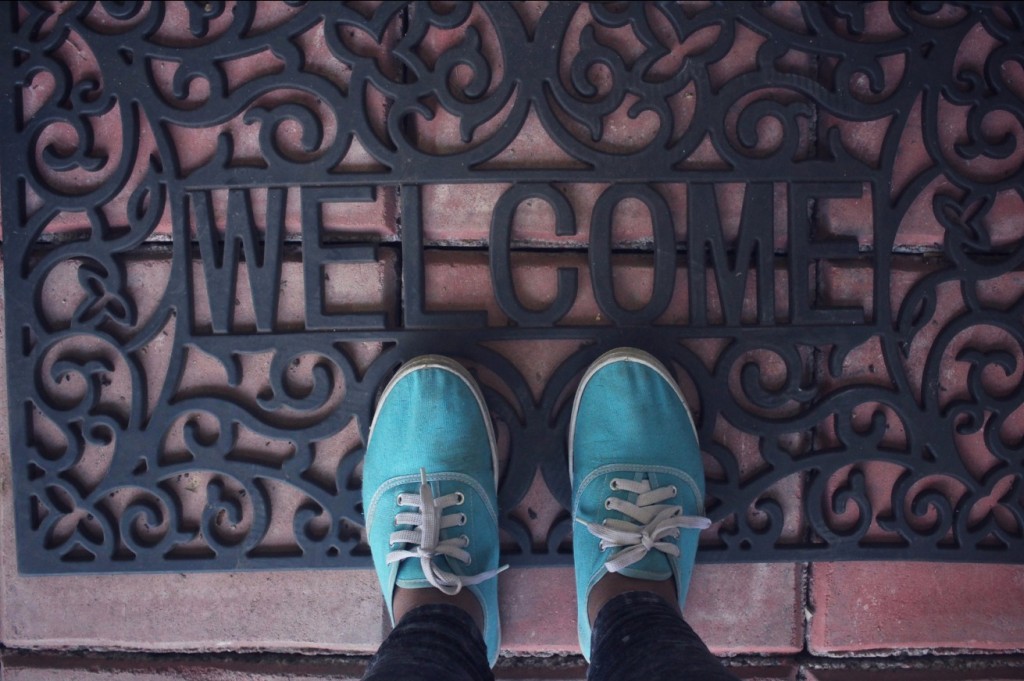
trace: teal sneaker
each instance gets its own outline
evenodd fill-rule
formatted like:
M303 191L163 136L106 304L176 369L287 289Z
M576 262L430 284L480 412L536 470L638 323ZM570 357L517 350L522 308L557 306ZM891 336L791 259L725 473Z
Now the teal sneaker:
M618 573L631 578L650 580L674 579L681 609L685 602L700 530L711 525L704 515L704 478L700 447L689 410L671 374L652 356L636 349L621 348L602 355L587 370L576 393L569 430L569 461L573 498L573 544L578 607L578 637L583 656L590 660L591 628L588 617L588 597L595 584L608 573Z
M452 596L465 587L479 600L484 620L483 636L491 666L495 665L500 645L497 582L499 551L497 500L497 451L490 417L479 387L464 367L445 357L429 355L407 362L386 386L372 423L363 465L363 500L368 540L387 609L394 625L393 597L396 588L436 588Z

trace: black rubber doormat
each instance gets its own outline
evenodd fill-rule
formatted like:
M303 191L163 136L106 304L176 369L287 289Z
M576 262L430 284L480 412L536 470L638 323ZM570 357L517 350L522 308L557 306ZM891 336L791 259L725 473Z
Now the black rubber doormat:
M520 566L570 562L565 433L572 390L588 363L607 349L630 344L652 352L674 370L695 412L707 463L710 528L703 537L700 561L922 560L1024 562L1024 355L1024 136L1024 13L1017 4L859 3L192 3L86 2L62 5L13 3L2 8L2 203L9 417L19 567L28 573L365 567L370 561L360 538L359 478L362 447L377 391L402 362L425 352L443 352L464 361L484 384L502 444L502 538L507 560Z

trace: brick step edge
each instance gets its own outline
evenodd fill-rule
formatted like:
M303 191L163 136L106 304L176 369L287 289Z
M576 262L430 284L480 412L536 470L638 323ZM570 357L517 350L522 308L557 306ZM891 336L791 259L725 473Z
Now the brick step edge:
M366 656L251 654L214 655L78 653L0 649L0 677L7 681L126 681L130 679L144 681L185 678L201 678L211 681L282 681L332 679L344 681L354 681L360 678L370 658ZM1024 655L959 655L891 658L824 659L805 656L793 658L735 657L724 660L729 669L744 681L851 681L870 678L874 681L1024 681ZM501 657L495 670L497 679L534 680L583 680L586 676L586 665L580 656Z

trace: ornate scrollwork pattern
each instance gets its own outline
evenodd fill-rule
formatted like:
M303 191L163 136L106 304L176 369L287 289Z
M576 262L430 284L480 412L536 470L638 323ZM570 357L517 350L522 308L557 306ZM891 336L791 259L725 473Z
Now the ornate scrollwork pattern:
M565 441L572 391L591 360L612 347L632 344L656 354L676 375L694 411L704 450L711 527L702 538L702 561L905 559L1022 562L1024 537L1024 10L1015 4L691 3L23 3L1 9L0 30L10 62L0 75L6 347L19 567L32 573L366 566L360 499L361 458L376 394L401 363L424 352L444 352L467 364L481 382L500 436L502 544L510 562L567 563L571 549Z

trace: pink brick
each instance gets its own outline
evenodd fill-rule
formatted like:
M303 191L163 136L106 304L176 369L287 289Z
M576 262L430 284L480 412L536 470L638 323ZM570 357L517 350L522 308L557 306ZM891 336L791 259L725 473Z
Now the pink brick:
M783 528L770 528L779 531L779 543L796 543L802 541L806 530L806 523L803 517L803 501L805 478L804 473L796 473L780 480L766 489L759 499L771 499L783 509ZM767 465L761 453L761 446L757 435L741 431L723 418L719 418L715 425L714 442L724 446L736 459L741 478L748 482L756 476L765 472ZM707 482L723 482L727 479L721 466L709 453L705 442L704 465ZM809 437L804 433L793 433L784 439L784 449L796 456L809 449ZM735 527L735 521L730 517L713 525L702 533L702 539L712 545L717 544L719 532L723 526L730 528ZM754 528L763 530L770 517L762 511L750 506L746 511ZM708 508L713 510L712 499L708 499Z
M423 213L424 235L428 243L488 244L493 211L499 200L510 188L510 184L486 184L482 185L428 185L423 188ZM565 196L575 215L575 235L563 236L555 234L555 216L550 204L542 199L529 199L521 203L514 216L512 234L513 246L520 243L531 245L584 246L588 244L594 203L609 188L608 183L560 184L559 189ZM627 199L618 204L613 225L613 242L617 245L650 244L653 238L650 212L638 199ZM683 185L659 185L658 190L673 216L677 240L685 236L686 214L686 193Z
M780 564L697 565L695 569L685 613L686 619L716 655L763 654L793 654L803 648L803 626L802 565ZM571 568L530 568L506 572L501 578L503 648L513 653L577 653L575 584Z
M804 641L803 588L803 565L783 563L751 564L698 565L695 569L684 614L687 620L716 655L765 654L793 654L802 650Z
M3 486L2 573L0 639L8 647L71 650L84 648L95 649L162 651L261 651L370 653L382 639L384 619L374 571L362 570L64 576L22 576L16 570L11 485ZM5 456L0 462L4 479L10 480L9 460Z
M959 664L935 665L931 668L915 668L913 661L885 669L878 669L876 664L868 668L858 668L852 665L848 668L805 670L805 681L860 681L868 673L873 681L1018 681L1024 678L1024 670L1018 667L1009 666L1003 667L998 662L988 663L978 660Z
M578 653L575 583L572 567L534 568L508 570L499 577L500 604L502 623L502 650L517 654Z
M369 313L391 313L396 307L398 292L397 256L390 248L379 248L376 261L326 263L316 277L322 290L323 314L328 316ZM310 323L306 313L306 300L315 290L308 289L304 277L315 265L287 260L283 261L279 280L280 292L277 308L277 322L282 330L301 331ZM256 331L256 320L253 298L248 269L241 263L237 272L232 332ZM193 260L192 273L192 286L196 292L193 308L193 320L198 334L211 333L210 303L202 261ZM389 319L388 324L395 324L397 320Z
M95 155L108 158L105 166L93 174L83 170L53 171L41 162L43 149L50 145L63 154L75 149L79 142L72 128L64 123L47 126L36 148L36 159L45 180L62 191L76 193L96 188L113 174L123 152L123 123L130 115L120 104L105 115L88 119L95 136ZM220 135L229 134L234 142L233 162L240 164L262 163L266 156L259 142L260 124L246 123L244 110L228 121L207 127L188 127L170 123L166 127L185 177L213 159ZM308 151L301 143L302 129L293 120L282 123L275 137L283 154L304 162L331 152L340 128L346 127L331 107L317 97L303 91L283 89L260 96L251 107L273 108L284 103L300 103L321 118L325 137L317 148ZM351 204L343 211L334 210L324 218L327 228L346 232L363 231L384 239L396 237L394 189L381 187L375 203ZM138 133L139 146L123 191L100 209L112 226L122 227L128 224L129 198L149 171L150 155L159 156L153 124L143 110ZM323 24L317 24L295 39L303 50L307 70L331 82L342 91L346 91L352 69L333 56L325 40ZM283 62L268 49L221 63L231 91L260 77L271 77L283 68ZM351 29L342 32L341 39L362 54L376 56L378 65L388 77L396 77L397 62L392 53L399 29L397 17L388 27L380 44L373 42L368 33ZM98 65L90 42L98 39L95 34L73 34L58 52L76 82L98 75ZM165 44L188 44L197 40L189 33L189 16L182 6L171 4L155 38ZM25 84L23 114L30 118L54 94L55 80L43 73ZM152 74L157 90L167 103L176 102L171 82L180 65L172 60L152 60ZM54 236L85 231L91 226L83 213L61 213L47 225L45 235ZM259 33L287 21L294 10L270 4L257 7L253 28ZM337 168L344 171L381 169L362 144L355 140ZM380 136L385 130L386 102L371 89L366 107L372 129ZM194 80L183 103L171 104L186 108L199 106L209 97L211 84L202 78ZM288 234L297 235L301 206L296 189L290 191L285 218ZM98 28L121 29L131 23L112 19L101 6L95 7L88 22ZM228 30L234 15L229 9L210 22L210 39ZM166 208L159 217L152 238L167 239L171 232L171 212ZM25 199L29 214L41 207L42 200L31 192ZM224 215L226 192L218 193L213 203L218 216ZM144 20L148 11L144 10L134 21ZM161 159L169 171L171 159Z
M428 251L425 256L426 270L426 309L432 311L487 310L489 327L508 324L508 319L492 296L493 284L486 254ZM578 271L578 289L575 303L563 319L561 324L608 325L607 321L595 300L585 259L575 254L512 254L513 278L519 298L527 308L541 309L551 304L555 296L556 274L558 267L570 267ZM621 259L623 275L615 281L622 286L617 295L620 304L636 306L648 302L652 278L649 256L625 256ZM685 297L679 288L685 284L683 277L677 277L672 303L662 318L677 317L684 313Z
M360 570L63 576L23 576L17 571L13 518L13 491L10 484L0 485L0 639L6 646L23 648L176 651L272 650L283 651L367 653L374 651L383 636L384 616L374 571ZM168 277L166 261L144 261L131 263L128 289L142 304L143 311L153 304ZM76 306L75 299L80 293L72 265L54 273L53 303L47 303L51 321L59 324ZM78 471L84 479L93 479L104 470L102 452L84 457ZM114 404L126 394L127 386L118 384L116 370L109 389ZM146 363L151 395L161 383L162 375ZM0 479L11 480L10 457L0 457ZM1 411L7 412L5 392ZM59 610L51 607L52 602L61 602ZM6 418L0 426L6 432Z
M422 215L425 241L429 244L446 245L489 245L492 215L499 200L510 188L511 184L493 184L425 185L422 190ZM591 225L596 216L595 205L611 185L604 183L561 183L556 188L565 197L574 217L575 235L556 235L555 214L549 201L533 197L520 203L512 219L511 237L513 246L539 246L584 247L590 244ZM631 197L621 201L615 206L612 219L612 243L617 247L649 246L654 242L651 211L639 199ZM742 213L750 201L747 186L741 183L717 183L714 188L723 243L726 249L735 249L740 230ZM684 184L654 184L654 189L671 215L673 233L677 244L688 244L688 208L691 190ZM773 249L782 250L787 244L789 204L785 185L777 182L773 188Z
M572 144L611 153L628 154L641 152L658 137L662 123L653 111L643 111L633 118L629 113L637 98L628 93L617 108L601 118L600 139L592 140L591 131L556 104L552 109L559 126L572 137ZM470 140L464 140L460 117L448 112L436 102L429 103L434 117L414 116L417 146L428 153L442 155L472 149L505 132L517 94L513 93L498 115L475 130ZM595 23L589 8L582 6L571 16L560 56L560 81L554 87L565 87L571 98L584 99L569 81L571 67L580 50L582 29L592 26L596 40L618 52L628 64L634 62L646 48L629 27L611 28ZM453 29L431 29L417 50L424 63L431 67L443 51L465 39L468 27L473 26L481 35L481 51L491 70L489 86L482 102L504 93L500 88L505 76L504 60L486 13L475 7L465 23ZM528 112L523 127L509 147L482 167L524 167L577 168L581 165L567 156L542 128L533 112ZM657 10L646 13L651 27L669 53L652 66L649 77L666 78L675 73L688 56L703 52L715 42L720 32L711 26L680 42L667 17ZM729 54L711 64L710 74L713 90L744 72L757 69L756 54L766 38L739 24ZM694 88L688 88L670 98L670 137L674 142L689 133L695 107ZM756 148L745 152L753 157L781 149L781 127L770 117L760 121ZM707 141L707 135L685 161L683 168L722 168L725 164ZM594 67L586 75L598 99L610 93L611 77L606 68ZM792 51L780 59L787 70L807 73L811 68L809 54ZM452 92L459 93L469 84L472 72L465 68L453 70L449 83ZM806 119L800 120L799 154L808 154L811 136ZM800 22L799 9L787 8L771 10L784 22ZM527 26L533 26L537 20L537 5L517 9ZM735 147L736 114L727 124ZM790 94L781 90L773 92L759 91L758 97Z
M397 295L397 259L394 251L388 248L380 248L377 260L369 262L327 263L320 274L324 296L325 314L387 312L395 308ZM80 261L67 259L49 273L43 288L43 319L54 328L65 327L78 307L87 300L87 292L79 280ZM126 260L125 288L138 313L138 327L148 321L160 302L171 276L171 263L166 258ZM278 306L276 310L278 326L286 330L302 330L305 323L305 289L303 264L286 258L282 265ZM236 296L232 329L241 332L254 329L256 321L248 268L241 262L236 273ZM195 293L194 321L199 334L210 331L210 307L202 261L198 257L193 263L191 284Z
M504 132L517 95L513 94L499 114L476 129L470 141L464 140L459 117L448 112L436 103L432 107L433 119L415 116L417 146L428 153L444 155L472 148ZM607 151L626 152L640 150L653 139L658 129L658 116L648 111L635 118L629 118L628 111L636 99L630 95L615 111L604 117L602 139L596 143L591 140L589 131L560 110L555 110L560 122L576 139L578 143ZM491 70L491 78L485 100L503 93L499 88L505 76L504 61L490 18L480 7L475 7L466 22L454 29L431 29L417 50L427 65L433 65L441 53L465 39L468 27L473 26L480 34L482 46L481 51ZM580 163L566 156L543 129L537 117L531 111L514 143L483 167L535 166L541 164L548 167L580 167ZM561 60L562 72L566 74L578 48L580 30L592 20L589 10L581 6L570 23ZM597 26L598 40L609 41L627 55L642 47L631 31ZM465 68L454 71L450 80L452 92L461 92L469 83L473 72ZM610 82L605 70L590 73L598 93L607 93ZM518 9L527 26L536 23L538 7L534 5Z
M509 510L508 514L520 522L529 532L533 549L542 552L546 551L550 532L554 525L567 517L567 513L557 501L548 488L539 469L537 469L531 484L522 499L515 508ZM509 547L515 550L519 549L518 543L506 537ZM567 538L564 542L569 543Z
M1008 565L894 563L832 563L812 566L811 595L812 616L809 631L809 649L814 655L899 654L905 651L926 652L1019 652L1024 650L1024 617L1018 605L1024 600L1024 567Z
M289 681L299 678L315 681L355 681L362 676L363 665L332 657L282 660L265 659L255 662L229 659L213 661L178 656L155 659L93 656L68 658L38 655L5 653L0 660L6 679L13 681L164 681L168 679L199 678L209 681ZM586 677L586 665L548 658L500 658L494 671L497 679L514 679L518 681L583 681ZM743 681L795 681L797 668L785 665L729 667Z
M486 311L488 326L506 326L509 320L493 296L493 280L486 254L475 252L439 251L430 249L425 252L425 309L429 312ZM563 325L611 325L595 299L586 256L572 253L529 253L515 252L512 256L512 277L519 300L528 309L545 309L555 300L558 268L577 269L577 294L573 305L559 323ZM612 259L615 299L622 307L632 310L641 308L650 301L654 278L652 254L616 254ZM654 321L655 325L684 325L690 322L688 275L684 262L677 262L673 290L667 309ZM774 273L775 308L771 313L775 319L784 320L789 316L787 291L789 278L788 270L776 269ZM710 324L725 324L725 318L714 272L709 268L707 274L707 319ZM756 278L752 273L746 280L745 298L739 316L743 323L751 324L756 321L758 312L752 296L756 288Z
M10 485L4 487L2 613L2 642L9 647L58 650L93 649L163 651L251 651L371 653L382 639L384 619L374 571L362 570L64 576L19 576L14 559L15 554ZM8 470L6 457L1 465Z
M141 656L133 658L109 656L67 657L25 654L5 655L3 663L4 678L13 681L164 681L169 679L200 678L209 681L288 681L294 678L355 681L362 676L362 666L338 659L278 660L266 659L256 662L227 659L212 661L181 656L177 657L147 658Z
M850 385L875 385L894 390L892 375L905 371L911 389L919 399L925 368L932 354L941 351L937 374L938 394L928 396L941 409L957 400L969 399L968 378L973 364L957 358L962 349L1005 350L1015 357L1017 370L1007 376L993 367L982 373L982 385L993 394L1002 394L1019 383L1024 370L1020 346L1005 332L990 324L965 328L946 348L936 349L935 342L945 325L968 310L961 294L959 279L938 285L935 312L932 318L923 320L908 337L910 354L895 367L888 366L879 341L875 336L854 349L843 359L838 375L832 374L828 353L821 353L816 371L823 397ZM875 313L871 273L866 267L823 265L822 270L822 295L829 306L851 305L862 308L870 319ZM829 418L816 429L817 446L824 449L837 446L836 418L849 418L855 430L867 430L875 414L883 415L885 428L880 440L881 445L901 450L907 446L906 425L892 408L878 403L864 403L853 408L849 414ZM982 480L999 462L984 439L984 426L992 417L987 413L976 430L960 433L950 430L960 459L976 480ZM905 468L892 463L862 462L855 466L866 475L868 497L876 518L891 511L891 488ZM898 259L889 274L893 307L898 311L915 285L936 270L932 266L908 259ZM984 281L979 287L979 297L986 306L1003 309L1024 294L1024 278L1015 272ZM1002 480L990 496L970 509L972 522L980 521L991 512L1006 531L1014 532L1019 524L995 502L1005 493ZM951 478L932 477L919 482L912 488L907 503L926 488L938 490L955 504L968 490ZM939 517L933 509L918 518L907 506L907 516L913 526L926 532ZM1006 443L1020 438L1022 426L1019 418L1009 417L999 432ZM850 505L846 512L834 516L839 529L849 529L860 517L855 505ZM829 497L846 481L852 467L846 467L831 477L827 490ZM893 538L872 519L868 539Z
M871 210L871 200L885 206L900 196L910 182L933 166L934 162L926 146L921 129L922 123L920 99L910 112L901 138L893 169L893 198L887 196L888 187L883 183L876 184L877 196L871 197L867 189L861 201L843 200L841 204L832 199L820 203L821 225L827 236L854 236L862 249L881 249L883 245L874 240L874 231L881 225L875 225ZM943 175L926 184L911 201L900 221L893 244L894 248L922 251L941 251L946 243L946 228L936 216L934 201L937 196L946 196L960 200L965 194ZM965 206L962 219L988 235L992 248L1006 248L1020 240L1023 199L1010 191L1001 191L993 204L984 208L978 203ZM824 121L842 130L845 143L858 158L877 156L876 151L860 148L869 144L880 144L889 120L852 123L825 116ZM966 163L963 170L969 178L980 175L989 179L1007 173L987 166L1017 168L1021 161L1017 155L1004 162L986 162L984 158L975 163ZM939 127L942 131L966 129L966 122L958 119L956 123L949 122ZM1001 130L1012 128L1009 122L995 117L992 129ZM950 138L941 146L950 151L954 142ZM948 111L948 117L964 116L964 112Z

